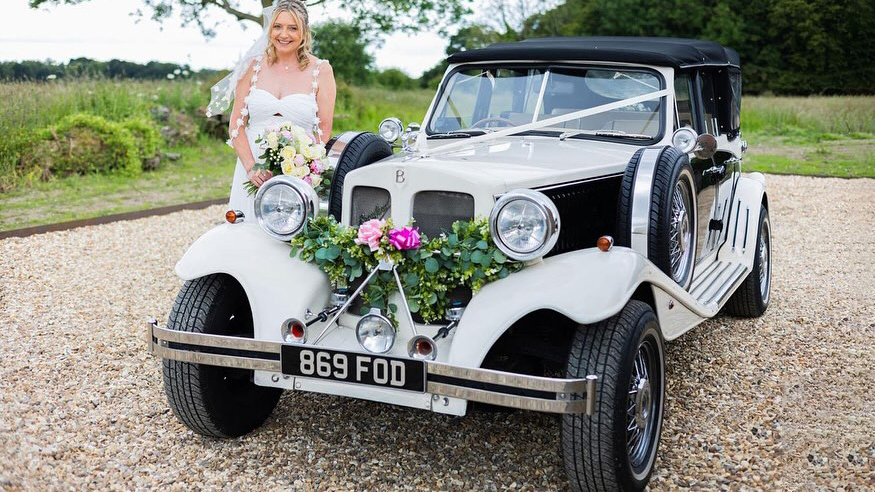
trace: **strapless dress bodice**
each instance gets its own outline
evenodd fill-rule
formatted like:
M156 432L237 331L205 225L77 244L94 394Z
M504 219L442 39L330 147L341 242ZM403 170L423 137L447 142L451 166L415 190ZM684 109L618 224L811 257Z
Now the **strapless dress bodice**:
M254 88L246 98L249 115L249 125L250 129L260 132L284 122L290 121L295 125L309 131L313 129L313 123L317 114L317 106L315 97L308 93L295 93L278 98L266 90Z

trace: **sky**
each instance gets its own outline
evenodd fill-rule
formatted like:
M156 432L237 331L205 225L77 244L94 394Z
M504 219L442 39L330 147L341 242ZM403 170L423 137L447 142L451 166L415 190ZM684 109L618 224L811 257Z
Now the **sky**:
M43 60L49 59L66 63L70 58L85 57L105 61L115 58L140 63L155 61L189 64L193 68L229 68L260 34L260 28L253 24L247 29L227 14L214 15L216 19L225 21L217 28L217 36L206 40L196 26L181 27L178 18L170 19L161 24L146 18L138 21L129 14L142 6L141 0L91 0L79 5L70 5L30 8L27 0L4 0L3 15L0 19L0 61ZM446 39L433 32L426 31L412 35L394 34L386 37L381 47L372 51L378 69L399 68L415 78L445 57ZM311 24L330 17L343 17L340 12L326 12L324 8L312 8L310 14Z

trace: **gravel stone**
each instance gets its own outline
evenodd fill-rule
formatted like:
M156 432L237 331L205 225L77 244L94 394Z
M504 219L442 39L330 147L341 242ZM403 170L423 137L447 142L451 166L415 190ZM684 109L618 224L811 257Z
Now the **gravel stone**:
M471 413L463 418L326 395L286 392L271 419L254 433L235 440L206 439L193 434L172 416L162 391L160 362L145 353L142 321L151 315L165 321L180 284L172 269L189 244L223 218L223 205L200 210L0 241L0 490L272 489L319 490L564 490L566 486L559 450L558 420L555 416L526 412ZM872 404L872 371L875 361L875 180L768 176L774 243L772 304L764 317L754 320L717 316L667 346L667 406L664 432L651 489L739 490L858 490L875 488L875 411Z

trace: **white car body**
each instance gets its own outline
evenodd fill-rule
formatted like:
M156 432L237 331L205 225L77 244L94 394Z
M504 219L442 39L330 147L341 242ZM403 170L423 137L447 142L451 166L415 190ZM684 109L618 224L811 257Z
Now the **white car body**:
M671 341L718 312L752 267L757 224L750 216L758 212L765 195L764 177L756 173L733 179L734 203L725 232L727 242L712 255L698 260L693 285L686 291L651 263L641 251L617 246L606 253L592 247L532 261L525 269L484 287L470 302L457 328L437 342L437 362L460 367L479 368L496 340L525 315L540 310L552 310L580 324L594 323L618 313L641 286L651 290L663 337ZM540 189L554 185L621 175L639 146L634 144L538 136L510 136L472 141L445 152L434 151L445 143L429 141L423 128L413 148L347 174L342 201L349 204L354 186L378 184L391 192L393 223L406 225L412 218L413 194L423 190L445 190L473 195L476 216L489 216L497 197L517 188ZM248 217L241 223L220 225L196 240L176 266L176 273L185 281L215 273L228 273L242 285L251 304L256 340L283 343L280 325L289 318L305 319L327 306L332 289L327 277L314 265L289 257L289 246L266 235L254 220ZM289 376L275 370L256 370L254 381L259 385L354 397L464 416L468 400L439 394L416 393L331 381ZM329 330L318 346L342 351L362 352L354 332L359 317L348 313L341 315L338 326ZM399 315L398 339L387 356L406 357L405 345L414 332L404 317ZM718 148L740 159L742 141L717 134ZM670 105L674 91L674 69L666 67L644 66L663 75ZM417 332L433 337L441 325L417 325ZM664 111L664 129L674 128L674 111ZM672 131L664 131L658 145L672 145ZM350 224L350 206L344 206L343 224ZM427 122L435 108L437 97L426 115Z

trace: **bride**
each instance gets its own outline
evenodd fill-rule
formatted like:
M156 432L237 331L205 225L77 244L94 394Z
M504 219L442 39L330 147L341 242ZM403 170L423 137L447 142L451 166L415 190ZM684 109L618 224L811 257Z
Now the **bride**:
M272 176L269 171L255 167L263 150L254 142L260 134L287 121L304 129L317 141L323 143L331 133L335 101L336 87L331 67L326 60L318 60L311 52L312 39L305 5L299 0L280 0L264 10L265 27L261 37L238 63L234 71L212 88L212 99L207 112L208 117L226 110L233 93L229 143L234 149L238 157L232 184L229 205L233 209L242 211L246 217L254 217L254 196L249 196L244 185L248 179L258 188Z

